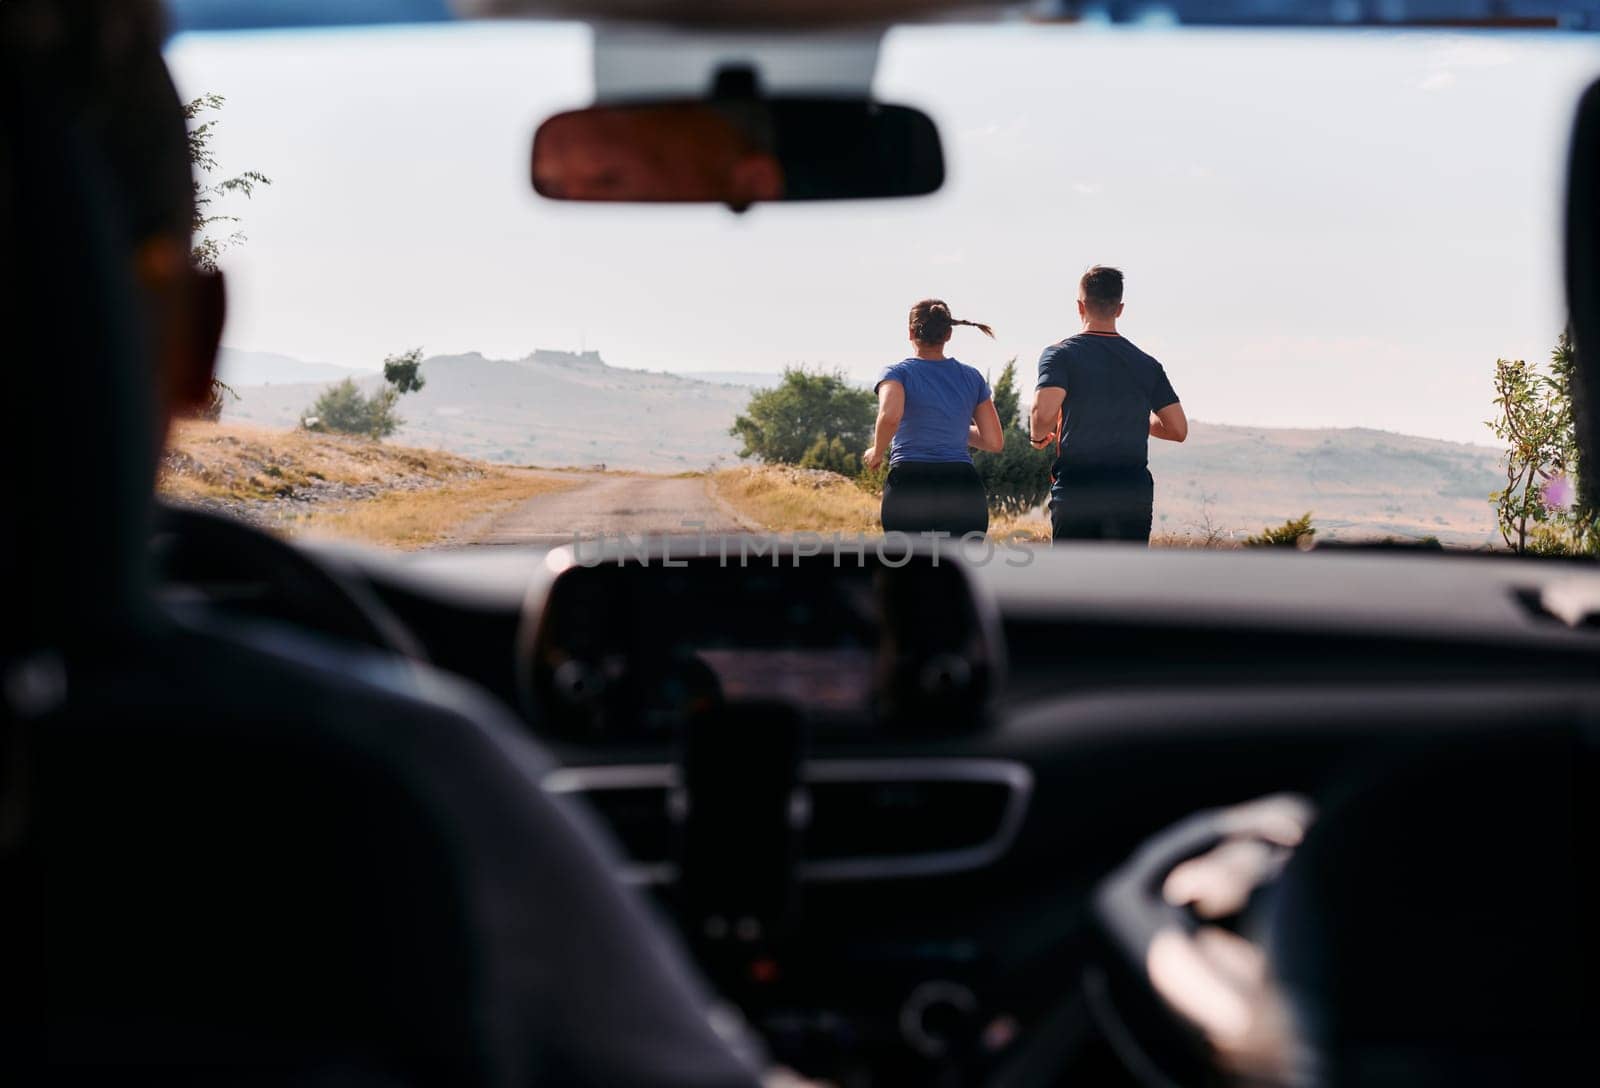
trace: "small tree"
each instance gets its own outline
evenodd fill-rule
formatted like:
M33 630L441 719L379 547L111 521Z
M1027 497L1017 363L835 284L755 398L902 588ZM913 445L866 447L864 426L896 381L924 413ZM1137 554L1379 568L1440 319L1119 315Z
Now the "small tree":
M1298 518L1290 519L1278 527L1264 529L1261 533L1247 537L1244 544L1254 547L1290 547L1307 548L1313 542L1316 531L1312 523L1313 514L1308 512Z
M975 452L973 461L983 481L991 511L1014 517L1031 510L1044 501L1049 489L1049 475L1055 456L1053 447L1038 451L1031 446L1029 432L1020 417L1020 396L1016 386L1016 361L1014 357L1005 366L998 381L993 386L993 400L1006 438L1005 445L999 453Z
M875 416L875 400L872 394L851 384L841 371L810 371L800 367L788 367L779 385L753 394L744 414L737 417L729 433L742 440L741 458L755 457L766 463L799 464L821 439L829 448L835 439L853 456L870 443Z
M401 394L418 391L425 385L421 372L421 349L413 349L401 355L387 357L384 366L385 385L369 396L363 394L352 379L347 379L326 389L303 417L303 424L307 429L357 435L380 439L391 436L404 422L393 410Z
M1497 416L1486 423L1497 437L1508 444L1505 457L1506 487L1491 494L1496 510L1497 525L1508 547L1519 553L1574 554L1600 554L1600 530L1595 511L1583 506L1578 495L1579 456L1572 393L1576 361L1569 332L1562 332L1546 369L1522 360L1496 359L1494 382Z
M418 347L401 354L388 356L384 361L383 371L386 382L396 390L397 394L406 394L420 391L425 383L421 373L422 349Z

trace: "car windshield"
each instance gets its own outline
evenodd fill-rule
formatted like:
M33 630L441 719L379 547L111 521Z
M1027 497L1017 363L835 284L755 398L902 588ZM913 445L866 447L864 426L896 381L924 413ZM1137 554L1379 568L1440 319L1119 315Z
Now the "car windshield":
M592 32L575 24L500 24L178 36L167 53L196 130L207 250L228 275L232 301L221 364L220 419L182 423L165 461L165 493L292 533L332 534L396 547L559 541L576 533L880 532L885 470L916 452L908 430L876 469L863 458L878 437L878 383L890 366L917 355L906 316L918 299L947 300L950 316L992 326L993 338L958 324L943 353L973 368L998 413L1006 448L971 453L987 493L990 534L1049 540L1052 473L1071 479L1094 433L1091 348L1121 367L1156 362L1188 419L1186 441L1167 441L1149 418L1150 543L1163 547L1377 541L1484 550L1590 551L1563 402L1562 189L1574 104L1600 67L1592 42L1560 33L1215 31L950 24L894 29L883 39L872 89L878 99L922 108L938 125L948 177L932 197L728 207L560 203L536 196L527 177L532 132L546 116L593 101ZM1123 271L1118 348L1092 342L1044 384L1066 394L1057 436L1030 416L1046 349L1080 333L1080 277L1095 264ZM921 377L905 377L905 421L927 408ZM1170 402L1139 370L1139 417ZM1531 456L1517 437L1555 420Z

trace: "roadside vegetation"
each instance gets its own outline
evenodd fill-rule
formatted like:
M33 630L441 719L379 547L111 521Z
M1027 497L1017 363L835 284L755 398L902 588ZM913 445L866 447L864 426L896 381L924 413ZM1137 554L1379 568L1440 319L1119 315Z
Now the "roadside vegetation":
M1054 446L1038 451L1030 444L1028 428L1021 415L1020 394L1016 384L1016 362L1014 358L1006 363L998 380L992 383L993 400L1005 433L1004 448L998 453L975 451L972 458L989 496L991 515L1015 519L1039 507L1048 497L1050 472L1056 456Z
M386 357L383 364L384 385L369 395L362 392L352 379L348 378L327 388L301 418L301 426L308 431L362 436L375 440L387 439L405 422L394 410L400 396L419 391L426 385L421 372L422 348L414 348L407 352Z
M1580 464L1573 396L1577 362L1569 331L1563 331L1546 366L1519 360L1496 359L1494 381L1496 415L1486 424L1506 446L1506 486L1489 497L1495 503L1497 525L1507 546L1516 552L1557 555L1600 555L1600 512L1595 509L1593 489L1580 487Z
M1246 537L1244 544L1250 547L1284 547L1306 549L1313 546L1316 533L1312 513L1308 511L1299 517L1290 519L1280 526L1268 528L1259 533Z
M737 467L712 473L711 483L716 494L747 521L769 532L877 533L878 500L844 475L826 470L779 465Z
M572 486L570 481L539 471L485 463L438 451L387 445L359 437L272 430L242 425L187 421L177 426L163 460L158 492L167 500L227 514L285 534L319 533L391 547L413 548L448 542L476 521L536 495Z
M852 384L842 371L811 370L801 367L788 367L777 386L753 394L744 413L736 418L728 433L742 441L739 456L771 465L787 465L853 477L861 471L860 455L869 444L876 415L876 396Z

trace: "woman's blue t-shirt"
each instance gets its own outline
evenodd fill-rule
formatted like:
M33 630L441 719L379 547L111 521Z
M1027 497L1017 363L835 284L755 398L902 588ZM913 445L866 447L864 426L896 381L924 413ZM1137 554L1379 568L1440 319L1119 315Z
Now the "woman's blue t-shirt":
M886 367L878 377L874 391L885 381L900 381L905 391L905 409L889 451L890 466L904 462L970 462L969 431L976 408L991 397L990 385L979 371L954 359L931 360L911 357Z

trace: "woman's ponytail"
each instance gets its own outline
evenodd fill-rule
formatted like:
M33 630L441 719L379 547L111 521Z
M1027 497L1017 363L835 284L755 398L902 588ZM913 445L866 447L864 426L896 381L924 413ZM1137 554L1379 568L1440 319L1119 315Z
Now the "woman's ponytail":
M944 343L948 338L953 326L962 325L976 328L992 339L994 334L990 326L977 322L953 318L947 303L938 299L923 299L913 306L909 316L909 327L912 338L918 342L931 345Z

